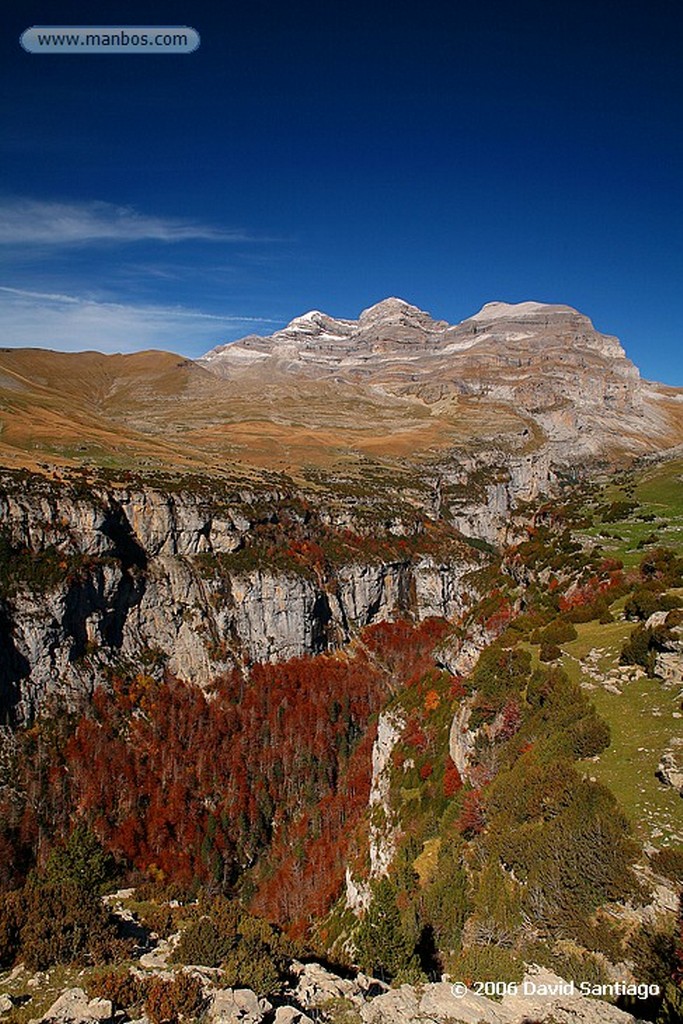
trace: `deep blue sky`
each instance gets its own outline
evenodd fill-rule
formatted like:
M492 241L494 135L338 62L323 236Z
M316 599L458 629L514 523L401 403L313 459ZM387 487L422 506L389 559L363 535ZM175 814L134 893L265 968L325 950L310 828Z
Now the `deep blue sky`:
M312 307L348 318L387 295L397 295L455 323L488 302L533 300L568 303L588 314L600 330L617 335L645 376L683 386L683 14L678 0L641 6L597 0L593 3L427 2L231 2L24 3L3 13L0 178L0 343L114 350L161 346L194 355L253 330L266 333ZM188 24L200 31L201 47L192 55L29 56L19 48L19 33L32 24Z

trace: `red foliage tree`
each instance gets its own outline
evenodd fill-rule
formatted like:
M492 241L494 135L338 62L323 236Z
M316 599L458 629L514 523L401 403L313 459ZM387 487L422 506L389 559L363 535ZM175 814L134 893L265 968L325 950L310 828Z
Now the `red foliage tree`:
M456 792L462 788L462 779L456 765L453 761L450 756L447 756L443 782L443 792L446 797L450 797L454 796Z
M486 822L484 810L479 790L472 790L465 794L462 811L458 820L456 826L463 836L468 839L472 838L482 832L485 826Z

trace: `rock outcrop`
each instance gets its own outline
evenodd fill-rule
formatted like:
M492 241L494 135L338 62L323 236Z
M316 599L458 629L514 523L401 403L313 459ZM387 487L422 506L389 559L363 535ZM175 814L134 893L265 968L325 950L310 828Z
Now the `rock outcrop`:
M65 990L43 1016L40 1020L42 1024L92 1024L96 1022L103 1024L112 1020L114 1016L113 1008L111 1000L101 998L89 999L83 989L79 988Z
M657 778L666 785L671 787L683 797L683 738L674 737L667 748L662 754L656 772Z
M382 711L379 717L376 736L372 752L372 774L369 801L370 818L368 851L370 866L368 878L356 879L348 867L346 873L346 904L356 913L366 910L371 901L370 882L387 874L396 851L399 835L398 817L390 802L391 756L401 736L405 722L399 713L392 711Z

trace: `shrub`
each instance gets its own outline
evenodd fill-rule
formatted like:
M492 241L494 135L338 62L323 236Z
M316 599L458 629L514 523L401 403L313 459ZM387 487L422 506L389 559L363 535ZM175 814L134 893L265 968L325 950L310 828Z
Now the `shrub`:
M477 981L484 980L494 982L522 982L524 975L524 963L510 951L494 945L472 945L447 961L446 966L447 972L454 981L461 981L470 986Z
M572 623L585 623L597 619L603 624L613 621L613 617L609 609L608 599L604 596L598 596L594 600L584 604L580 604L570 609L565 613L568 620Z
M648 580L659 580L664 586L673 587L680 586L682 581L683 567L683 558L677 556L675 552L670 549L660 547L646 554L641 561L639 568L642 578Z
M290 943L277 929L261 919L245 914L239 920L238 941L234 949L230 952L223 965L223 983L230 987L245 987L253 989L259 996L265 996L277 991L287 974L287 970L293 951Z
M611 523L626 519L638 508L637 503L626 500L614 500L602 514L603 523Z
M319 1009L324 1013L324 1020L332 1024L362 1024L362 1020L356 1007L351 1001L345 998L333 998L319 1005Z
M383 878L373 886L373 899L355 933L354 940L359 961L362 967L371 974L392 980L418 980L420 973L419 965L415 952L415 944L405 930L397 904L397 892L394 883L388 878Z
M111 887L111 883L116 873L115 863L111 855L105 851L93 833L85 825L79 824L72 832L67 841L62 843L53 849L49 856L45 867L44 876L47 883L54 885L74 883L90 892L99 894Z
M202 986L198 979L186 973L179 973L173 979L153 978L149 985L145 1002L145 1011L152 1024L175 1024L184 1019L198 1015L201 1010L203 1002Z
M88 984L88 993L91 998L101 998L110 1000L114 1005L114 1009L121 1010L126 1010L141 1002L145 997L147 989L147 980L134 975L125 968L101 969L93 975Z
M447 951L452 951L458 947L463 926L470 909L468 897L468 880L463 861L464 845L458 842L444 840L440 847L436 872L421 894L421 918L431 926L438 948Z
M495 855L484 868L481 873L473 900L474 912L467 924L467 930L470 938L483 945L494 944L501 947L509 948L514 944L515 938L522 921L521 907L522 891L521 885L504 871Z
M592 757L600 753L609 747L611 739L610 726L595 713L592 707L589 714L575 723L564 733L574 758L579 759Z
M576 639L578 635L576 629L571 623L559 617L547 625L541 632L541 643L558 645L562 643L571 641Z
M654 670L655 655L651 647L653 631L646 629L642 626L638 626L632 632L629 638L622 647L619 659L620 664L642 665L650 676Z
M0 967L8 967L14 963L20 948L20 933L22 914L19 893L12 892L0 896Z
M537 963L551 970L562 978L574 980L576 984L585 983L593 985L608 983L611 979L603 964L596 956L572 947L568 944L559 943L552 948L541 943L534 943L524 947L524 957L527 962Z
M133 908L145 928L162 938L167 938L176 931L176 914L170 906L147 902L142 904L136 904Z
M650 857L650 862L654 871L664 876L679 885L683 885L683 847L667 847L655 853Z
M443 787L444 796L451 797L462 788L462 779L456 765L452 760L450 756L447 755L446 765L444 770Z
M683 603L677 595L659 593L647 587L641 587L635 590L624 606L624 611L626 618L644 621L657 611L668 611L681 608Z
M556 661L561 657L562 653L560 649L557 645L542 642L539 653L539 657L541 661L546 663Z
M202 965L209 967L219 967L227 958L237 941L237 934L231 937L221 933L219 928L214 921L207 917L203 917L188 926L183 932L172 957L173 961L184 964Z
M51 883L33 875L27 883L21 897L23 921L20 933L21 954L29 970L44 970L53 965L87 961L104 962L126 953L127 945L117 938L116 931L99 897L73 882Z

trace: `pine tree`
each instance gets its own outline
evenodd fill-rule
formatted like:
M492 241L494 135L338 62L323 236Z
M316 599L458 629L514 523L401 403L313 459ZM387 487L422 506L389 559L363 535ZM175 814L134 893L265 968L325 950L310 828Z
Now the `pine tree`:
M414 944L405 933L396 899L397 893L395 886L389 878L383 878L374 885L372 902L358 928L355 939L359 960L365 970L383 979L407 981L419 979L421 975L418 960L414 952Z

